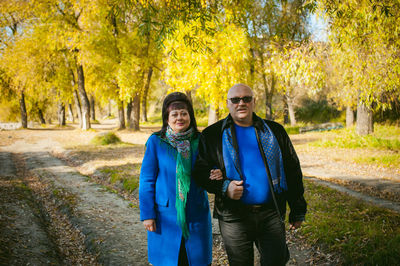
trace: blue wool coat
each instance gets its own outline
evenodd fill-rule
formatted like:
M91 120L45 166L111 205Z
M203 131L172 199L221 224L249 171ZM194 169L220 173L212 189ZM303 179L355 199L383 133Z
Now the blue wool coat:
M148 232L148 259L151 264L165 266L170 265L177 266L182 234L181 228L177 225L177 217L175 205L176 191L176 161L177 151L157 133L150 136L146 144L146 149L141 168L139 188L140 212L140 220L152 219L156 219L156 232ZM208 198L205 190L197 186L192 178L187 199L186 212L186 218L190 236L185 242L186 252L188 257L189 265L207 265L211 263L212 259L212 243L211 220ZM198 151L192 151L192 165L193 167Z

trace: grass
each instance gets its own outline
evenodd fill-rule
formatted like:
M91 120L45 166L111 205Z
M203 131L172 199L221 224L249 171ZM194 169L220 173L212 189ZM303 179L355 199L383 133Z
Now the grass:
M400 151L400 132L397 133L398 128L382 126L377 126L375 133L370 135L364 136L360 136L356 134L354 128L348 128L336 130L332 131L333 138L323 139L315 142L311 145L322 147L349 148L348 149L362 148L381 149L387 150Z
M286 129L287 134L299 134L300 126L285 126L285 131Z
M311 244L322 246L326 251L339 254L344 265L397 265L400 260L400 221L400 215L391 211L368 204L338 191L322 186L306 180L305 184L306 188L306 199L308 203L308 211L307 220L300 231Z
M357 163L371 164L375 164L384 167L393 167L400 168L400 154L390 154L388 155L365 155L356 157L353 161Z
M98 135L94 137L91 141L92 144L97 145L104 145L117 144L121 143L121 141L120 139L115 133L111 132L106 132L108 133Z
M99 171L109 176L109 180L110 184L112 184L121 183L124 190L130 193L137 189L139 185L139 179L137 175L132 175L132 173L141 171L140 170L140 165L133 168L137 168L135 170L130 168L128 169L122 167L120 168L104 168Z
M157 126L161 127L162 125L162 120L161 113L153 116L150 116L146 119L149 121L145 122L140 122L140 125L143 126Z
M306 133L318 140L305 145L310 149L326 149L324 148L339 149L348 151L346 158L341 158L344 160L348 160L357 163L371 165L375 165L390 168L400 168L400 128L393 126L375 125L375 130L373 134L365 136L359 136L355 131L354 127L335 130L328 132L322 132Z

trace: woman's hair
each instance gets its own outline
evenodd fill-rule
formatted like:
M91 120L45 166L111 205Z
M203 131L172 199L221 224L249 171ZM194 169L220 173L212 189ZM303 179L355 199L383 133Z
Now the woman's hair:
M196 133L198 131L193 108L192 104L189 99L184 93L178 92L174 92L169 94L168 94L164 100L162 108L162 117L163 123L161 131L161 135L164 135L167 129L168 123L168 119L170 111L174 110L185 109L188 111L190 118L190 123L189 128L192 127Z

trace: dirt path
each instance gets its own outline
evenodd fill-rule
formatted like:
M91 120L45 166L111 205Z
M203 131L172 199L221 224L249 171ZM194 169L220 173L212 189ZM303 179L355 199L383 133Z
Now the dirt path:
M329 160L321 156L317 156L304 153L300 153L299 158L301 162L303 174L306 178L310 178L320 183L363 200L379 206L393 210L400 213L400 175L389 169L378 169L370 168L352 163L348 163Z
M59 143L46 139L31 144L21 140L5 148L22 157L27 171L40 179L40 183L50 184L53 195L66 203L63 211L74 226L84 235L86 248L95 256L98 263L106 265L147 265L146 248L146 235L142 225L139 220L139 209L130 207L128 200L124 200L119 196L106 190L101 186L88 181L88 178L82 175L73 168L68 166L63 162L49 154L48 148L61 146ZM34 240L43 243L46 247L53 241L44 239L38 228L41 222L32 222L24 218L25 224L20 224L19 227L24 229L24 233ZM7 169L6 173L13 172L13 163L9 152L2 152L2 168ZM40 249L40 253L50 253L46 249L57 250L57 248L44 248L33 243L25 248L31 252ZM49 256L49 262L57 264L57 255ZM8 224L12 222L2 217L2 223ZM14 201L8 204L16 207L22 211ZM26 224L39 224L35 227L27 227ZM18 214L19 218L26 216L25 214ZM49 264L39 261L38 264ZM22 204L27 199L21 199ZM2 182L6 179L2 175Z
M146 234L139 219L139 211L137 206L101 186L92 182L85 174L92 174L99 166L95 164L89 165L83 163L77 167L68 166L66 161L56 158L51 154L63 154L66 158L70 155L62 147L67 144L85 144L100 131L109 130L114 124L97 125L97 132L87 132L77 131L72 128L60 130L31 130L0 132L0 203L1 247L8 247L0 252L0 264L42 264L125 265L148 265L146 254ZM364 171L361 177L351 172L354 168L324 159L321 155L317 156L305 152L299 153L304 175L332 181L350 186L379 187L379 194L399 195L400 185L396 178L382 179L374 172L369 175ZM327 265L332 262L330 255L308 246L293 231L288 233L288 243L292 258L288 265ZM149 128L140 133L118 132L123 141L143 145L153 129ZM361 198L389 208L382 199L378 199L348 190L336 185L338 189ZM217 241L214 247L220 260L214 260L213 265L226 265L221 243ZM214 226L215 239L219 238L218 226ZM397 209L398 203L389 202Z
M46 229L47 228L42 217L40 207L36 203L30 191L23 182L22 178L18 174L14 162L12 154L7 152L0 152L0 207L1 211L0 222L0 256L0 265L26 265L30 263L34 265L55 264L61 264L62 259L54 242Z

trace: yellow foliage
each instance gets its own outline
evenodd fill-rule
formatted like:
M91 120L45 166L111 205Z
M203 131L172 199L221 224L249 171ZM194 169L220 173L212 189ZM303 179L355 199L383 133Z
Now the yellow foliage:
M218 31L212 36L208 35L200 30L198 31L199 37L207 44L207 48L200 52L195 52L185 44L185 37L188 31L201 27L200 22L198 21L189 24L179 24L178 31L175 36L166 42L166 50L169 54L164 61L165 68L164 75L165 81L171 88L171 90L186 91L196 90L196 95L203 99L209 104L219 109L224 109L227 91L230 87L239 82L245 82L248 75L247 57L249 56L247 40L243 30L232 24L227 25Z

